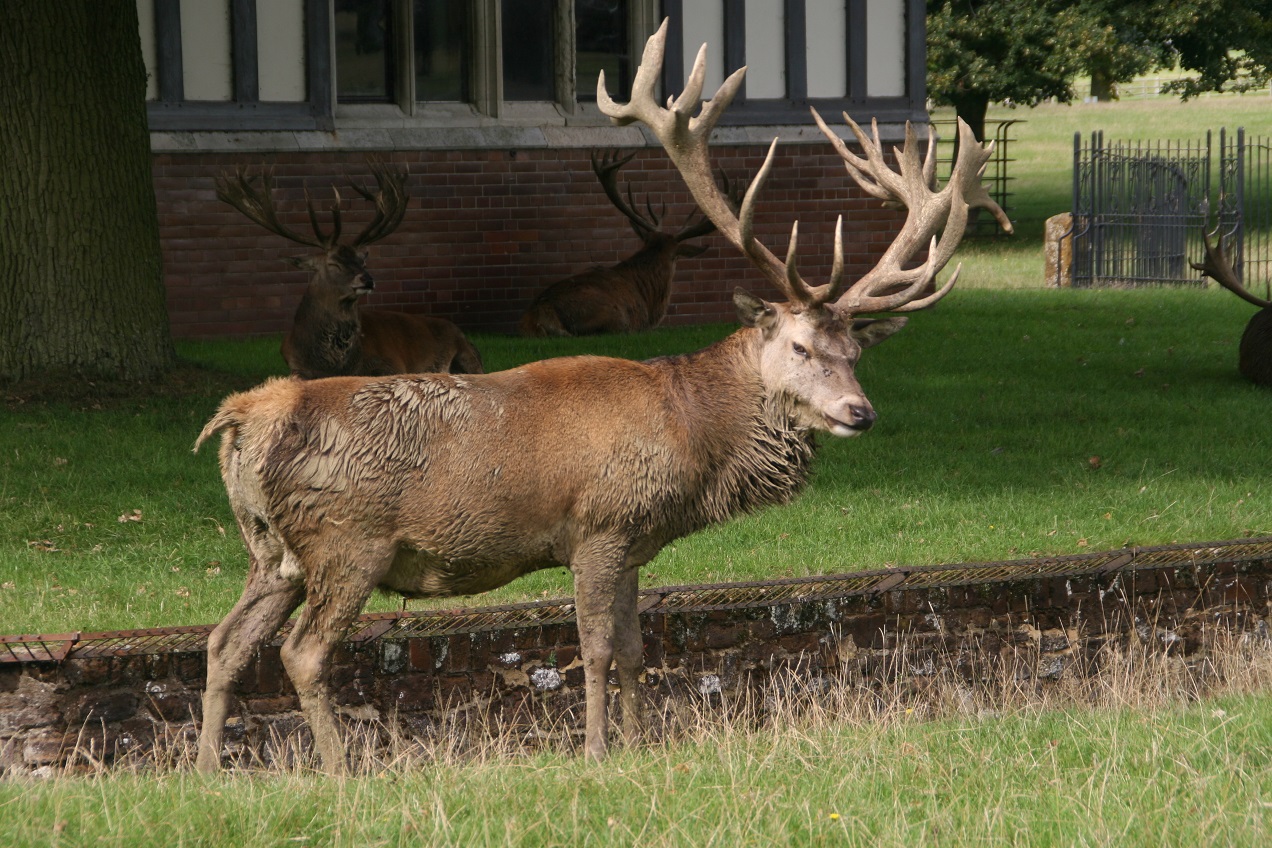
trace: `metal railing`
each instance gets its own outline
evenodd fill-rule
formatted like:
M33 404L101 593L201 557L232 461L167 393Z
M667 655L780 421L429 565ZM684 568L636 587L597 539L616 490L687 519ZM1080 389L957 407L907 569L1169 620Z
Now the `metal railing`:
M1073 154L1073 225L1066 238L1072 238L1072 286L1132 287L1147 285L1205 285L1190 263L1204 260L1202 233L1212 230L1221 238L1238 275L1251 290L1270 289L1272 277L1272 139L1246 137L1243 127L1232 134L1221 128L1216 149L1211 131L1198 140L1143 142L1107 141L1099 130L1085 140L1075 132ZM1219 176L1217 194L1211 185L1214 172Z
M1009 173L1009 164L1015 161L1010 155L1010 144L1016 140L1012 135L1012 127L1025 121L1017 119L986 123L986 141L994 141L993 153L986 166L983 178L991 197L1011 217L1011 184L1014 179ZM956 153L956 120L940 120L931 122L937 131L937 173L942 182L948 179L953 167ZM967 235L982 236L1005 235L992 215L976 214L970 221Z

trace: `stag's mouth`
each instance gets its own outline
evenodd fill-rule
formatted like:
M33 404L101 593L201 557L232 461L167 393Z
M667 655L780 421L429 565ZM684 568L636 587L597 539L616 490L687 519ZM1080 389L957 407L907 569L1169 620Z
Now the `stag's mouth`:
M862 427L855 427L845 422L828 415L824 416L827 430L832 435L845 438L857 436L864 432L870 426Z

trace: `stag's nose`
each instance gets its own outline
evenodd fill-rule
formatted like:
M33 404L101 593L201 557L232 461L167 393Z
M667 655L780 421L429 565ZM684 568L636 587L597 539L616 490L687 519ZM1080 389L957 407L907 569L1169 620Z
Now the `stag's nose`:
M359 273L355 279L355 286L362 291L374 291L374 277L368 272L364 271Z
M849 426L856 430L863 431L870 429L874 423L877 416L874 410L870 406L856 405L849 406L849 418L847 422Z

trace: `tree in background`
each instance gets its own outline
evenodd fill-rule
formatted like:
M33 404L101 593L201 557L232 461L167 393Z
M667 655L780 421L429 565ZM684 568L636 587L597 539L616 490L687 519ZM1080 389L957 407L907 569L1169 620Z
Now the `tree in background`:
M1051 97L1067 103L1072 97L1072 79L1082 70L1080 43L1083 21L1074 8L1041 0L927 0L928 95L937 105L953 105L958 116L968 123L978 139L984 140L984 118L991 101L1033 106Z
M0 132L5 154L0 159L0 314L0 381L63 374L90 374L128 379L152 379L170 368L174 360L166 309L145 103L146 74L141 52L136 0L5 0L0 9Z
M1167 4L1157 0L927 0L928 92L935 104L952 106L983 141L984 115L991 101L1031 106L1050 98L1069 103L1074 98L1073 79L1084 71L1092 76L1092 94L1105 99L1115 96L1115 85L1155 69L1179 67L1195 74L1166 86L1186 98L1206 91L1251 89L1267 85L1272 64L1272 0L1173 0Z

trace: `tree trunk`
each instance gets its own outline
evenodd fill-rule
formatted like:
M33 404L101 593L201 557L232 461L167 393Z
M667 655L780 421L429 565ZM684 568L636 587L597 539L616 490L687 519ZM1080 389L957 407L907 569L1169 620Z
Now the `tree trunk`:
M65 374L89 374L134 380L155 378L173 365L174 357L166 310L145 103L145 75L135 0L6 0L0 7L0 130L4 152L0 164L0 381Z
M1099 102L1106 102L1113 101L1118 99L1116 83L1107 69L1093 66L1090 70L1091 74L1090 95L1093 99Z
M989 101L988 95L978 92L972 92L949 98L955 107L956 115L964 121L974 133L976 139L983 143L985 139L985 124Z

